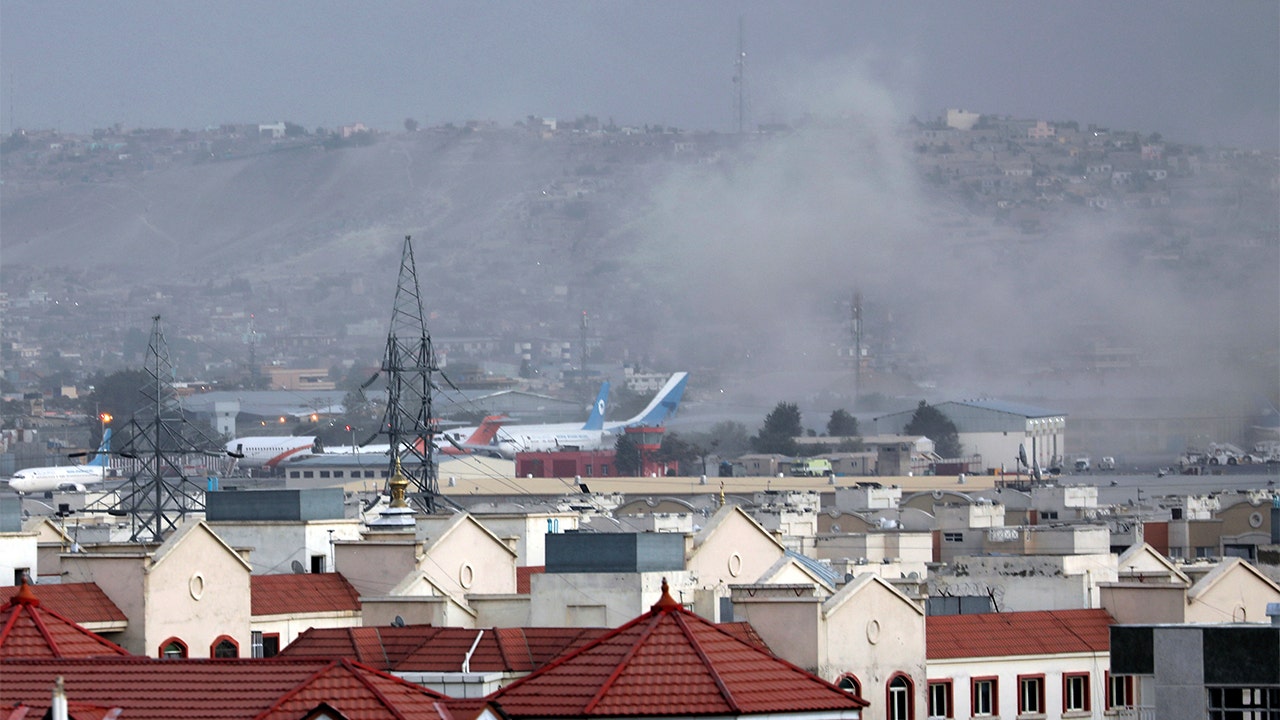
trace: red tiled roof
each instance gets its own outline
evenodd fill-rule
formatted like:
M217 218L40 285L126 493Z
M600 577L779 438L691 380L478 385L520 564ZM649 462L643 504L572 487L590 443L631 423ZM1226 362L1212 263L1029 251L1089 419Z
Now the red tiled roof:
M999 657L1109 651L1109 628L1116 621L1105 610L1097 609L1042 611L933 616L926 618L927 660L982 657Z
M343 576L337 573L302 573L298 574L256 575L251 576L251 613L255 616L329 612L359 611L361 607L358 593Z
M868 705L865 701L747 642L686 610L668 594L664 581L664 596L647 613L489 696L512 718L568 718L681 715L793 713L822 710L856 710Z
M407 626L399 627L313 628L306 630L280 653L280 657L321 659L350 658L385 671L408 672L459 672L479 633L480 640L471 656L469 667L474 672L529 672L549 662L562 653L577 648L609 631L605 628L505 628L480 630L454 627Z
M83 628L53 610L42 608L40 599L28 584L24 583L0 609L0 658L60 658L129 655L127 651L111 642Z
M243 720L249 718L300 718L323 701L350 720L448 719L441 705L449 700L440 694L347 660L328 663L269 660L156 660L147 658L117 658L90 660L46 660L0 661L0 717L20 704L32 707L26 717L41 717L48 707L55 678L63 675L68 701L86 706L122 708L124 718L164 720L180 717L190 720Z
M516 594L530 594L531 590L531 576L535 574L540 574L545 573L545 566L524 566L516 568Z
M53 611L72 622L83 625L91 623L110 623L127 622L128 618L107 596L96 583L69 583L67 584L40 584L33 587L41 602L41 607L47 611ZM18 586L0 587L0 602L8 602L19 590Z

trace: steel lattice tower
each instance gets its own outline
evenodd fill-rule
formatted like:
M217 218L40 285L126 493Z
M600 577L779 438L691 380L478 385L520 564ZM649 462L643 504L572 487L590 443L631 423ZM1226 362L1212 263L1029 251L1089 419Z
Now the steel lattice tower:
M139 390L148 403L132 416L128 425L128 438L117 454L136 460L134 469L118 500L111 510L122 511L131 518L131 542L162 542L166 533L176 528L186 515L204 510L203 489L185 477L184 470L193 455L206 456L222 453L210 450L214 445L200 430L186 420L173 385L174 372L158 316L153 316L153 326L148 346L147 383Z
M439 498L437 470L433 453L435 428L432 401L432 374L439 372L426 325L410 237L405 236L389 334L381 370L387 381L387 405L380 433L386 435L391 449L388 477L394 473L398 459L401 471L408 481L411 495L427 512L436 512Z

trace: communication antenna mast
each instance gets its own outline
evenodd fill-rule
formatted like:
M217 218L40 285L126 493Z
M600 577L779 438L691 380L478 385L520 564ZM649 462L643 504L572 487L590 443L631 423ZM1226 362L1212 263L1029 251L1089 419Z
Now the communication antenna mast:
M580 382L583 387L587 387L587 368L588 350L587 343L588 321L588 313L584 310L581 315L580 332L580 371L579 376Z
M738 26L738 49L735 61L735 72L733 80L736 91L736 100L735 105L737 124L737 131L740 136L746 126L746 102L745 87L746 83L745 66L746 53L744 47L744 18L740 15Z
M859 291L855 291L851 303L851 331L854 348L854 393L855 402L861 390L862 344L862 298Z
M186 515L204 510L203 487L185 477L190 456L219 456L225 453L197 427L186 420L173 385L174 373L160 321L160 315L155 315L148 346L147 382L140 390L147 405L132 415L128 427L128 437L118 454L137 461L134 470L112 510L121 511L131 518L131 542L161 542L167 532L176 529Z
M386 375L388 400L380 434L386 434L391 450L387 477L394 475L398 461L403 475L409 482L409 491L428 513L437 511L439 496L437 470L433 454L435 423L432 404L432 374L439 372L426 326L410 237L405 237L391 323L381 370Z

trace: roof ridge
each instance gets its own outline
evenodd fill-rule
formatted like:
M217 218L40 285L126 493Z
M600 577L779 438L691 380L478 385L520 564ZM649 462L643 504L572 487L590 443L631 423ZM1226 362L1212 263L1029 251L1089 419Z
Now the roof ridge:
M659 604L655 604L648 616L646 626L632 643L625 655L618 661L609 676L583 708L583 713L590 713L613 685L643 644L645 639L649 637L655 628L661 621L666 611L659 608ZM665 588L666 582L664 577L663 584ZM664 597L670 596L664 593Z
M310 675L302 681L284 693L271 704L261 712L254 716L254 720L258 720L267 716L272 712L283 705L287 701L300 693L302 689L306 687L329 668L337 664L338 660L332 660Z
M682 613L672 613L675 622L689 642L721 694L726 703L734 713L742 714L743 710L710 660L705 650L695 636Z

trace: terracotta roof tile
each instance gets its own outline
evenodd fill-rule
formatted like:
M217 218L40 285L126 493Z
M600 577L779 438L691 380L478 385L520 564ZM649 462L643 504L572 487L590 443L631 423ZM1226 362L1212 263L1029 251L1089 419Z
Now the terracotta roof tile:
M26 717L41 717L47 708L55 677L64 676L68 700L83 707L119 707L124 718L164 720L181 717L191 720L243 720L247 718L297 718L324 702L350 720L441 719L444 696L350 661L331 662L262 660L158 660L146 658L119 658L115 659L0 661L0 715L22 703L33 708Z
M126 650L78 625L55 611L42 607L42 601L30 586L23 583L7 602L0 606L0 658L62 658L130 655Z
M529 594L531 591L531 576L535 574L540 574L545 573L545 566L525 566L516 568L516 594Z
M343 576L337 573L303 573L299 574L251 575L251 592L252 614L256 616L330 612L359 611L361 607L358 593Z
M687 611L667 593L664 582L664 597L647 613L491 695L511 718L562 718L724 714L741 715L829 710L857 710L868 703Z
M70 583L66 584L39 584L32 587L40 599L42 609L53 611L72 622L83 625L91 623L112 623L127 622L128 618L107 596L96 583ZM19 586L0 587L0 603L8 602L19 590Z
M529 672L549 662L562 653L577 648L609 631L605 628L521 628L480 630L464 628L425 626L399 627L312 628L305 631L280 653L280 657L320 659L350 658L385 671L408 672L459 672L479 633L480 639L471 657L469 666L473 672Z
M1115 621L1105 610L1095 609L1043 611L934 616L927 617L926 624L927 659L932 660L979 657L999 657L1109 651L1109 628Z

